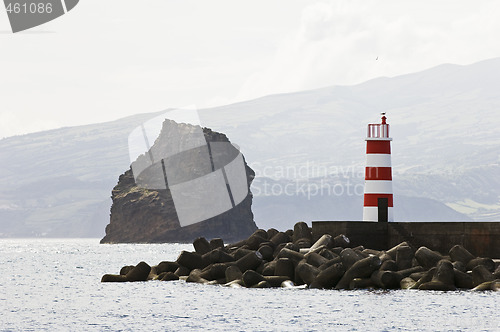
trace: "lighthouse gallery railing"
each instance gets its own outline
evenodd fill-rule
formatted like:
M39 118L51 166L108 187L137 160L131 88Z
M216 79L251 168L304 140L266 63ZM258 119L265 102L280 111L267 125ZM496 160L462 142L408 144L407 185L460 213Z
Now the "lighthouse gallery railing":
M370 138L388 138L389 136L389 124L369 124L368 126L367 137Z

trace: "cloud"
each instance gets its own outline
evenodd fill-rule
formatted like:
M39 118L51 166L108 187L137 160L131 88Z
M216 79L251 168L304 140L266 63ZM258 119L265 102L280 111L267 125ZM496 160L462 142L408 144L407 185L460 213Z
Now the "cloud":
M259 71L250 76L240 90L237 99L242 100L273 93L305 90L326 86L355 84L379 76L393 76L421 70L444 63L466 64L493 57L500 56L500 44L494 42L500 27L500 21L496 19L500 11L500 4L493 1L484 1L477 3L442 1L438 2L424 1L412 3L397 1L340 1L332 3L317 2L308 6L303 9L298 29L291 32L278 48L273 59Z
M0 114L0 139L18 134L19 134L17 128L23 127L26 131L30 132L34 132L52 129L57 127L61 127L61 123L52 120L46 119L42 120L38 120L34 122L29 121L29 116L4 110Z
M158 1L139 8L132 0L88 1L79 4L72 13L39 27L37 31L56 31L43 34L0 34L2 49L0 56L0 118L5 111L16 115L17 119L2 127L1 136L46 129L45 120L64 126L106 121L141 112L151 112L192 103L201 108L250 99L275 93L297 91L341 84L354 84L379 76L390 76L422 70L445 62L465 64L500 55L497 33L500 29L500 4L495 1L470 2L445 0L437 1L424 0L416 2L389 0L380 1L362 0L337 1L289 0L273 1L257 0L243 4L228 0L204 3ZM7 31L9 26L6 13L0 11L0 25Z

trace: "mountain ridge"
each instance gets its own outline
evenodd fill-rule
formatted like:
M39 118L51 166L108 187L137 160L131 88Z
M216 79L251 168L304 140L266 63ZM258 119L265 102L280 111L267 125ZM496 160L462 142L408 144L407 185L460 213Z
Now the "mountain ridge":
M293 93L266 96L245 102L199 110L202 125L226 134L240 147L250 167L264 177L273 174L265 174L264 168L276 170L280 167L300 167L308 163L313 168L326 167L332 170L351 167L363 170L364 165L366 124L379 122L378 112L385 111L391 126L394 187L394 194L417 198L427 198L441 203L443 208L436 208L436 214L446 215L449 205L477 220L494 220L500 218L500 184L497 175L500 159L500 119L497 115L500 108L500 95L494 89L500 85L500 57L468 65L440 65L421 72L388 78L378 78L352 86L335 86ZM127 138L132 129L162 112L151 112L128 117L105 123L62 128L0 139L0 232L0 236L82 236L102 237L104 226L109 221L110 193L118 175L129 166ZM272 226L273 220L258 212L268 210L272 204L256 198L254 209L258 227ZM331 219L336 219L335 209L340 203L332 196ZM395 218L412 219L405 211L395 212ZM353 220L361 209L352 199ZM350 182L363 183L360 175L350 175ZM282 210L283 220L296 217ZM309 209L307 202L303 202L303 209Z

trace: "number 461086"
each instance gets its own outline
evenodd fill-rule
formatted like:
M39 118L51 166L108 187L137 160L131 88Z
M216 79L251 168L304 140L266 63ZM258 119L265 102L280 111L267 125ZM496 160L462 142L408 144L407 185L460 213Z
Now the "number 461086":
M29 3L31 4L23 3L24 4L16 3L9 3L6 8L6 11L10 14L12 13L17 14L21 13L26 14L41 14L45 13L50 14L52 11L52 4L50 3L45 3L39 2L41 3Z

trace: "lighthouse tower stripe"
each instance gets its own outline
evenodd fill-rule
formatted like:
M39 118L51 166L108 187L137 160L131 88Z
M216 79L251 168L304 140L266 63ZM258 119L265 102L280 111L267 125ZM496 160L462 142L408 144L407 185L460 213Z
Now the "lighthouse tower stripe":
M390 146L390 141L388 140L384 140L378 139L380 140L371 140L367 141L367 148L366 153L369 154L389 154L391 153Z
M366 181L371 180L388 180L388 181L392 180L392 171L391 167L366 167L365 172L365 179Z
M378 205L378 198L388 198L388 205L389 207L393 207L393 195L391 194L371 193L365 193L364 198L364 205L365 207L372 206L377 207Z
M378 194L376 193L385 194L391 194L393 193L392 188L392 181L388 181L368 180L369 181L365 181L365 188L364 193L367 194Z
M369 167L391 167L391 155L389 154L367 154L366 157L366 166Z

